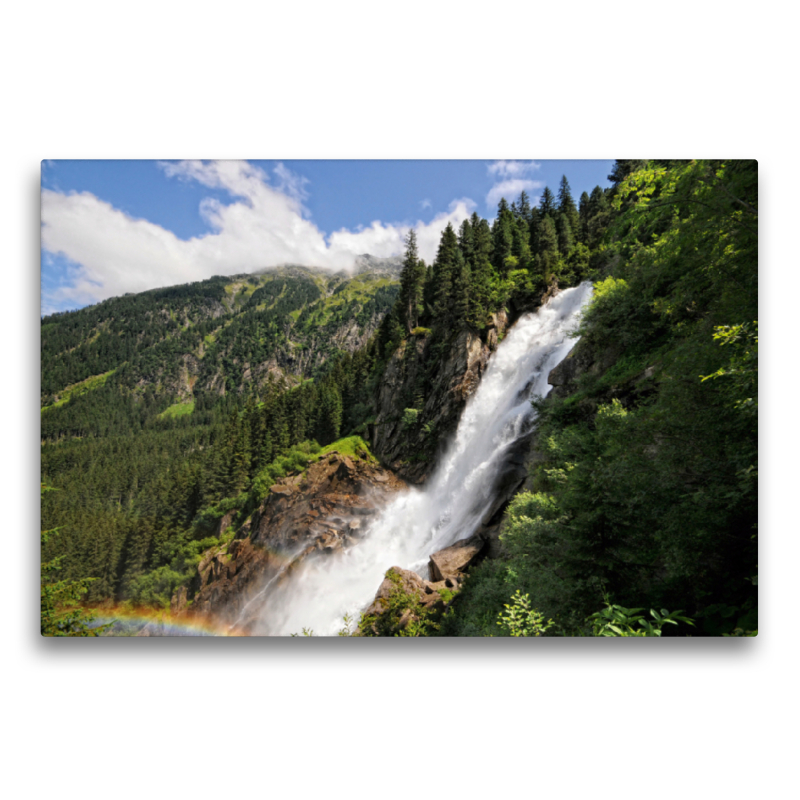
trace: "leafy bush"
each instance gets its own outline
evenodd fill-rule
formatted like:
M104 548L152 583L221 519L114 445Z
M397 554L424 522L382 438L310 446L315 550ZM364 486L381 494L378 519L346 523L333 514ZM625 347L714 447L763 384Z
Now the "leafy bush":
M403 413L402 422L403 428L408 429L414 427L417 423L419 414L419 410L414 408L406 408Z
M601 611L591 615L587 621L592 625L592 636L605 637L660 637L665 624L677 625L681 622L693 626L694 622L677 611L672 613L663 608L660 613L652 609L650 611L651 621L641 614L642 608L627 609L617 605L612 605L607 602L606 607Z
M187 574L175 571L168 566L162 566L132 581L130 588L130 598L134 604L167 608L176 589L187 580Z
M544 615L530 607L530 596L517 590L509 603L504 606L506 610L498 615L497 625L501 627L511 637L540 637L556 626L552 619L545 621Z

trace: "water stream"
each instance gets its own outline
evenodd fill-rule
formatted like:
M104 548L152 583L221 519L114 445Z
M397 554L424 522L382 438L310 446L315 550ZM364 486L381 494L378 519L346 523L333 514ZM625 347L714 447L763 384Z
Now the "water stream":
M592 294L590 282L562 292L537 311L522 316L499 344L478 387L464 409L453 441L426 485L422 489L412 488L398 495L372 522L361 544L335 556L306 564L288 581L277 586L265 600L254 634L287 635L311 628L315 635L336 635L345 613L357 620L362 610L370 603L388 568L398 565L426 577L429 555L475 533L493 504L497 477L502 472L514 443L531 432L536 418L530 400L549 393L547 378L551 370L564 359L577 340L568 335L577 325L579 313Z

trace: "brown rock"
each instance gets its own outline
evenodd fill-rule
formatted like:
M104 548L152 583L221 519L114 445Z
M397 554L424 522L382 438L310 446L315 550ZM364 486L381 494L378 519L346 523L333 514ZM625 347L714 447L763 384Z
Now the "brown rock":
M332 454L309 465L301 481L295 476L290 476L275 484L248 521L240 529L244 536L205 552L191 585L192 611L214 615L245 628L256 623L262 600L247 611L248 619L239 620L240 613L250 599L283 570L274 585L279 585L308 559L327 558L345 548L356 545L363 534L366 519L389 501L393 492L406 485L393 474L373 463ZM336 490L332 491L332 481L336 481ZM287 556L293 559L287 566Z
M445 581L449 578L451 579L463 573L470 565L476 561L483 551L486 543L480 535L476 534L430 556L429 567L431 575L434 581Z

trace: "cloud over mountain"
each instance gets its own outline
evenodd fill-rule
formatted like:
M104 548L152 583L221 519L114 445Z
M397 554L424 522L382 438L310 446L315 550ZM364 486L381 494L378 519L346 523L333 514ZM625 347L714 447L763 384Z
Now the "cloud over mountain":
M244 273L284 263L291 263L335 269L350 269L357 254L388 256L402 253L405 234L412 225L417 230L420 256L432 262L442 230L451 221L456 227L476 206L470 199L453 200L446 212L439 213L428 224L420 221L386 223L377 220L353 230L341 229L327 236L315 226L302 202L308 198L308 180L278 163L271 175L246 161L179 161L160 164L167 178L192 181L230 195L230 204L208 196L201 202L199 212L210 231L185 241L164 227L129 215L89 192L65 193L43 188L41 241L44 253L58 255L75 264L68 281L43 294L43 308L75 307L117 295L203 279L216 274Z

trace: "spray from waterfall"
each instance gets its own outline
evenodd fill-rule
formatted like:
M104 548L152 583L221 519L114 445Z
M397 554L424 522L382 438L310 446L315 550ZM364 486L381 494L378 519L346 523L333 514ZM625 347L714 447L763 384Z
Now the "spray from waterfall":
M309 627L317 635L336 635L345 613L356 619L372 599L387 569L395 565L426 575L429 555L473 534L482 525L493 504L497 478L505 467L513 445L531 432L536 421L531 399L545 396L550 388L546 380L551 370L565 358L577 340L569 335L576 328L580 311L591 297L592 287L588 282L563 291L536 312L521 317L497 348L478 387L464 409L454 438L433 475L423 489L412 488L397 496L372 522L361 544L331 558L306 563L290 579L275 585L271 593L264 592L264 604L253 634L288 635Z

